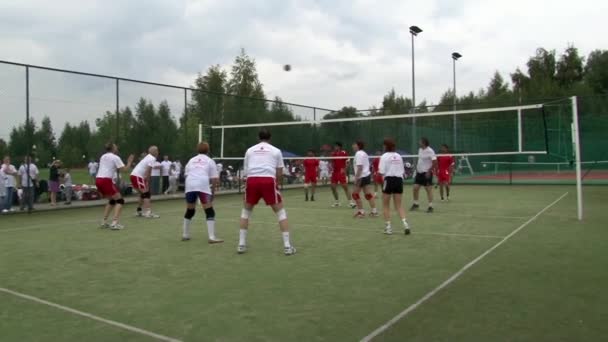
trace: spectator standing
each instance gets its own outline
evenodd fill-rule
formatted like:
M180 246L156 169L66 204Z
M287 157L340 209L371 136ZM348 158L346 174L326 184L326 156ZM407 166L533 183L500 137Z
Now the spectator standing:
M93 159L92 158L88 164L88 171L91 178L92 185L93 184L95 184L95 180L99 166L99 164Z
M173 163L169 160L169 156L165 155L161 164L162 187L162 192L165 193L169 187L169 182L171 167Z
M65 202L66 206L71 204L72 196L72 186L73 188L72 178L70 173L70 169L65 169L65 171L63 177L64 192L65 198Z
M57 198L57 194L60 190L59 185L59 168L62 163L58 160L54 160L51 164L49 170L49 189L48 189L50 201L50 206L56 206Z
M6 176L5 175L2 168L0 168L0 203L4 204L6 200L7 194L6 190L5 181ZM6 211L2 209L2 213L6 213Z
M179 177L179 173L175 164L173 164L170 169L169 178L169 185L168 189L164 192L165 195L170 194L175 194L177 190L177 184Z
M22 199L20 209L24 210L27 205L28 211L32 211L34 209L33 206L35 194L35 189L37 185L39 175L39 171L36 165L31 161L31 157L27 156L18 171L18 173L22 190Z
M157 161L155 161L155 162L151 164L152 168L151 170L150 185L151 194L156 195L160 194L161 184L161 165L162 164Z
M11 164L10 156L4 156L3 163L0 167L1 171L4 175L2 182L4 183L6 193L5 197L5 201L2 205L2 212L5 213L14 211L12 207L16 184L15 176L17 175L17 171L14 165Z

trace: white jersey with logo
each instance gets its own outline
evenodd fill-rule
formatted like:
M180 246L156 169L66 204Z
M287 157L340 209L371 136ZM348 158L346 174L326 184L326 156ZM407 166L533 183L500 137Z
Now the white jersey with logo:
M153 165L156 161L156 159L153 155L149 154L148 154L134 167L132 172L131 173L132 176L140 177L141 178L145 178L147 169Z
M361 178L369 176L371 174L370 169L370 165L369 158L368 154L364 151L360 150L355 153L354 159L355 163L355 173L360 165L362 168Z
M379 166L379 173L386 177L395 177L404 178L405 169L401 155L395 152L387 152L382 155L380 159Z
M285 168L281 151L277 148L266 142L262 142L248 149L245 155L244 166L244 172L247 177L267 177L276 178L276 170L279 168Z
M431 170L433 165L433 161L437 160L436 154L433 149L429 146L423 149L421 147L418 152L418 159L416 168L418 173L425 173Z
M185 167L185 192L202 192L208 194L212 194L210 183L210 180L219 178L219 175L217 171L217 167L215 162L205 154L200 154L190 159L190 160Z
M151 175L153 177L160 177L161 175L161 163L155 160L151 165L152 166Z
M118 169L125 166L120 157L112 152L108 152L103 155L100 159L99 163L99 167L96 178L108 178L113 179Z

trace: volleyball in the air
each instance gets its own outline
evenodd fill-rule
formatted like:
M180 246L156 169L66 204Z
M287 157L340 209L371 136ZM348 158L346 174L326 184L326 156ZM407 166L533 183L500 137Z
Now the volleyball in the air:
M291 65L289 64L285 64L283 67L284 71L289 72L291 69Z

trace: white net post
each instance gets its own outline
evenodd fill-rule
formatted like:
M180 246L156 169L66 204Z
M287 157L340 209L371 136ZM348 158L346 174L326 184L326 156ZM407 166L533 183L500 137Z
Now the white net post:
M523 151L523 136L522 117L522 112L521 108L518 108L517 112L518 132L518 151L521 152Z
M203 140L203 124L201 123L199 123L198 128L198 141L200 144Z
M224 148L225 140L224 142L225 134L225 129L223 126L221 129L221 141L220 154L221 158L224 158Z
M575 158L576 178L577 202L577 216L579 221L583 219L583 203L582 180L581 163L580 140L579 121L577 103L577 98L578 97L574 96L571 98L572 104L573 135L574 153Z

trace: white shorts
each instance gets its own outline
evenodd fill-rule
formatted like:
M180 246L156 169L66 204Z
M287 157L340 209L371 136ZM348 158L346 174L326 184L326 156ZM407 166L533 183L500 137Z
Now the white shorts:
M320 173L320 177L321 179L328 178L329 178L329 172L327 171L321 171Z

